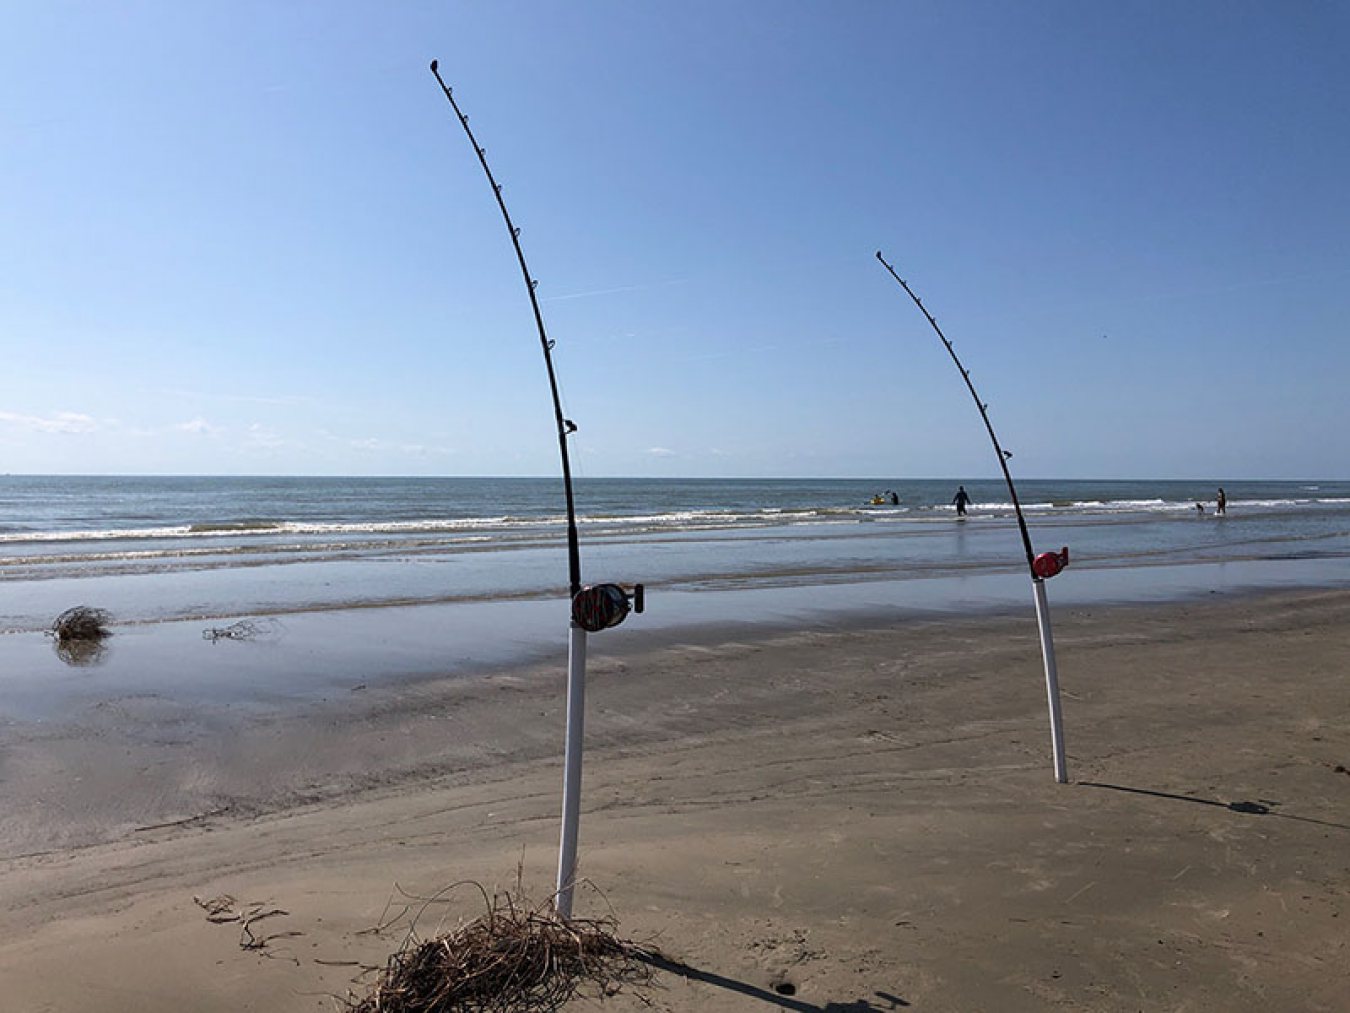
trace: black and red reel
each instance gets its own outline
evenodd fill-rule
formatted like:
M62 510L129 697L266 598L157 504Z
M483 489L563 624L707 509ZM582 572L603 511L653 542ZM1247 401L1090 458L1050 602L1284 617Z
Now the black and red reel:
M632 612L643 613L645 604L643 584L634 585L631 594L618 584L603 583L583 587L572 599L572 619L575 624L588 632L596 632L617 626Z

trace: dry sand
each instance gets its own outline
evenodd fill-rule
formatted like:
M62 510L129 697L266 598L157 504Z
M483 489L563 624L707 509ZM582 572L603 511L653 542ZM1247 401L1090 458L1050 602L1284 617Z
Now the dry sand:
M623 935L652 942L698 970L698 981L663 973L645 999L623 994L602 1004L609 1011L1282 1010L1350 1010L1350 592L1325 592L1147 608L1061 610L1055 614L1072 784L1053 783L1035 621L1028 616L809 631L619 653L628 630L593 638L581 854L586 878L577 913L615 912ZM526 887L543 896L551 889L560 791L561 665L470 680L425 683L376 697L366 690L312 713L214 726L208 716L155 712L155 701L110 702L99 723L34 739L4 752L0 770L13 809L2 829L11 857L0 863L0 1010L287 1011L331 1009L364 963L380 963L399 939L366 932L405 907L396 890L427 896L460 879L509 886L522 860ZM223 894L285 910L253 927L274 937L262 953L241 950L239 926L211 924L194 900ZM471 890L421 914L423 931L478 911Z

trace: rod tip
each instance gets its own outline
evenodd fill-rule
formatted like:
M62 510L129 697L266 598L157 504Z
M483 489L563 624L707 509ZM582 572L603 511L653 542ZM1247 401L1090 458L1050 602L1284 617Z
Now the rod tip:
M438 60L432 59L430 62L430 69L433 74L437 73L438 69Z

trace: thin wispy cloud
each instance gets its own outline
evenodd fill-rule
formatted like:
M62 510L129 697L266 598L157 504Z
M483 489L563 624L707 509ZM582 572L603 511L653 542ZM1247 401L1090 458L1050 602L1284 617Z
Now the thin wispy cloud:
M355 450L372 453L395 453L413 456L423 456L452 455L455 451L449 448L422 444L393 441L372 437L348 440L348 445Z
M286 439L274 431L258 423L249 425L246 431L246 441L248 446L254 449L269 450L274 450L289 446L297 446L296 442Z
M688 279L682 278L676 278L658 282L638 284L541 297L540 302L553 302L580 299L637 291L656 289L685 283Z
M314 403L314 398L304 395L255 395L194 390L175 388L166 388L149 392L158 396L170 396L196 400L206 400L220 402L259 404L279 406L294 406Z
M1321 270L1270 277L1249 277L1227 284L1174 290L1142 295L1133 300L1121 300L1121 302L1138 302L1143 303L1219 296L1250 289L1285 285L1313 281L1341 279L1350 273L1350 268L1342 267L1335 269Z
M651 457L666 458L678 456L677 452L671 449L662 447L651 447L645 453Z
M735 347L727 346L726 350L676 358L672 362L694 362L726 359L738 356L755 354L780 350L783 346L779 344L771 344L751 347Z
M215 435L223 432L222 428L214 425L202 418L198 417L187 421L175 424L171 428L175 431L197 435Z
M55 433L91 433L102 427L97 420L86 414L71 412L57 412L49 416L34 416L4 411L0 411L0 422L21 429L34 432Z
M1350 275L1350 266L1270 277L1250 277L1222 285L1203 286L1147 292L1126 297L1104 296L1097 298L1059 300L1056 305L1057 311L1077 311L1165 303L1175 301L1209 299L1253 289L1290 285L1312 281L1334 281ZM1035 319L1041 315L1041 302L1027 304L1021 303L1000 309L968 313L964 318L968 322L995 320L1005 322Z
M814 351L824 348L846 344L846 338L833 338L809 342L777 343L744 347L729 345L723 346L724 350L675 358L670 362L695 362L719 360L743 356L752 356L764 353L781 351L798 352L807 350Z

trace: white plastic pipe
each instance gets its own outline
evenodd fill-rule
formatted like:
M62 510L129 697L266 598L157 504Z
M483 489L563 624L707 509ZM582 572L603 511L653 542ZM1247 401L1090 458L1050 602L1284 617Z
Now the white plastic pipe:
M575 879L580 806L585 700L586 631L574 622L570 627L567 696L567 720L562 821L555 903L556 914L563 919L571 919Z
M1056 665L1049 611L1043 579L1033 578L1033 584L1041 647L1044 661L1050 721L1055 778L1058 783L1067 783L1068 779L1064 747L1063 727Z

